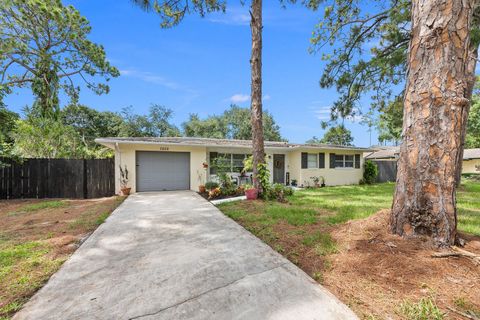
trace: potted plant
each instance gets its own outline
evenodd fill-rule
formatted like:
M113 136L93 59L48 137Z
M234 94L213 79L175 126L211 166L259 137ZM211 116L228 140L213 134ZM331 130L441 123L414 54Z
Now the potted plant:
M318 187L316 188L320 187L320 177L312 176L314 177L310 177L310 178L313 182L315 187Z
M132 187L128 187L128 180L129 182L128 174L128 170L126 165L124 166L124 170L121 165L119 165L120 173L120 181L121 191L123 195L127 196L130 194L131 188Z
M291 186L296 187L297 185L297 180L296 179L292 179L291 182Z
M245 193L247 200L253 200L257 199L258 195L258 190L252 185L251 185L247 184L249 185L245 185Z
M325 179L322 175L321 177L320 175L321 187L325 187Z
M199 186L199 193L205 193L206 191L206 186L202 184L200 185Z

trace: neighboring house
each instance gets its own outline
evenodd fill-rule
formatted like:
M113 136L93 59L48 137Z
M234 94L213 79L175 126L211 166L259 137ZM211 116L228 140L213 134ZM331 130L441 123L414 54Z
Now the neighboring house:
M465 149L464 152L462 168L462 173L480 173L480 148L475 149ZM373 152L363 154L367 160L385 161L397 161L399 154L399 146L395 147L383 147Z
M476 173L480 174L480 148L475 148L477 149L465 149L464 152L463 160L462 173Z
M133 192L142 191L180 190L188 189L198 190L198 186L208 181L216 180L216 168L212 167L213 159L219 157L231 166L231 176L237 180L243 168L243 161L251 152L251 141L239 140L175 137L168 137L156 138L146 137L144 138L98 138L96 142L115 150L116 184L116 190L120 190L119 181L119 166L126 166L129 171L129 185ZM371 150L364 148L315 144L296 144L284 142L275 142L265 141L265 148L267 161L273 183L291 184L294 179L298 185L313 185L312 177L324 176L326 185L337 185L358 184L363 176L363 153Z

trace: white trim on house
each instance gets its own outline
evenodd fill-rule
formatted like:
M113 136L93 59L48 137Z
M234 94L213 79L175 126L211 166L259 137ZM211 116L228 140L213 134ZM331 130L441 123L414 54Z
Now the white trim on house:
M282 142L275 142L265 141L265 149L267 160L267 164L271 174L271 182L273 182L274 154L284 155L284 182L296 180L299 186L309 184L313 177L324 177L327 185L335 185L356 184L363 178L363 153L371 150L364 148L341 146L297 144ZM251 141L216 139L188 138L98 138L96 142L115 150L116 190L120 190L118 181L119 175L118 165L127 166L131 173L129 186L132 188L132 192L136 192L137 164L136 157L137 151L178 152L190 152L190 188L197 191L199 185L204 184L212 178L210 174L210 152L241 154L252 154ZM332 154L360 155L360 168L330 168L330 158ZM317 165L313 168L302 168L302 153L315 153ZM324 167L319 169L320 153L324 153ZM206 162L208 168L203 167Z

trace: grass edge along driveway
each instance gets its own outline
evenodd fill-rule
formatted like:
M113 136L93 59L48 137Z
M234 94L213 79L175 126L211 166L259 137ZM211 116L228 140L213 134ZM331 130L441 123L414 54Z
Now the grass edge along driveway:
M0 320L10 319L36 291L40 289L78 247L79 241L94 230L105 221L115 208L123 202L124 197L111 197L107 198L82 200L52 199L10 200L0 200Z

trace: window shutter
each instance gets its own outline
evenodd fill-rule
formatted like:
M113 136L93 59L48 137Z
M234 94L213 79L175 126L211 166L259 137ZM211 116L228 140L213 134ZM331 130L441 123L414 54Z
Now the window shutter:
M302 153L301 156L301 167L302 169L306 169L308 166L308 153Z
M355 154L355 168L358 169L360 168L360 154Z
M321 168L325 168L325 153L319 153L319 166L317 167Z
M330 153L330 168L335 168L335 153Z

